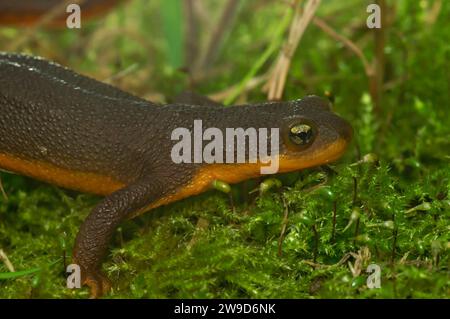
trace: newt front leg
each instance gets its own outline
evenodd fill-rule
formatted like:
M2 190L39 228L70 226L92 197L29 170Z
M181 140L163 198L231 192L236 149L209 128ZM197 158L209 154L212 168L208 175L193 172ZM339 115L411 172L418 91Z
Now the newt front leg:
M100 271L102 261L105 255L111 238L114 231L121 222L132 214L146 207L153 201L161 197L163 189L162 184L156 181L149 179L143 179L108 196L101 201L92 211L81 226L76 239L73 255L73 263L80 265L82 284L90 287L91 291L91 298L98 298L109 290L111 286L108 279Z

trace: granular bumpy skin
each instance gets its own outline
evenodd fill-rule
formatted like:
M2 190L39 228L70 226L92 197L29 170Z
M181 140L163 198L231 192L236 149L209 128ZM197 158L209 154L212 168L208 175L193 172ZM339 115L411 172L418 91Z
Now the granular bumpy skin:
M278 146L279 172L286 172L324 164L337 159L343 154L352 137L352 129L347 122L332 112L325 101L315 96L293 101L254 104L226 107L191 93L169 105L158 105L134 96L108 85L80 75L59 65L40 58L4 53L0 57L0 168L28 176L67 188L106 196L91 212L81 227L75 243L74 262L81 266L83 282L91 287L93 296L100 296L110 284L100 273L101 262L106 253L109 239L120 222L154 208L206 191L214 180L235 183L261 175L261 164L235 163L174 163L170 154L177 141L172 140L172 132L178 128L187 128L192 134L195 120L201 120L203 129L216 127L223 132L228 128L278 129L281 135ZM296 147L285 135L295 123L308 123L314 135L308 146Z

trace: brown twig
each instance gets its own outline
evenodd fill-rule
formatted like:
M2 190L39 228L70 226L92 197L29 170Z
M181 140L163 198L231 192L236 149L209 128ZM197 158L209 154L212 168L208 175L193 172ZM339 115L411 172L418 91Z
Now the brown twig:
M377 0L377 4L380 6L381 14L381 28L375 28L374 31L375 53L374 63L374 73L372 78L369 78L370 84L370 91L373 103L374 103L374 110L379 113L381 110L382 92L383 94L382 85L383 87L385 68L385 53L384 53L386 38L386 24L387 6L385 0Z
M367 76L371 75L374 71L372 66L364 55L361 49L353 42L347 38L339 34L335 31L323 20L317 17L312 20L314 24L327 34L336 40L342 43L360 59L364 66L365 72Z
M381 28L374 30L375 41L375 57L373 63L370 63L365 56L360 48L353 42L347 38L339 34L330 27L326 22L319 18L315 17L313 23L330 36L340 42L341 42L356 55L358 56L362 63L369 82L369 90L374 106L375 111L379 112L381 107L382 92L383 86L385 63L385 56L384 52L385 42L386 17L387 7L385 0L378 0L377 2L380 6L382 14L381 15Z
M312 229L314 236L314 243L313 258L313 262L315 263L317 259L318 254L319 236L318 232L315 225L312 225Z
M393 233L393 239L391 255L391 264L393 268L395 264L395 260L396 250L397 238L398 232L397 228L394 228Z
M7 194L4 189L1 178L0 176L0 191L2 194L2 195L7 202L8 198Z
M184 6L186 30L186 66L189 72L192 73L194 64L198 55L199 49L199 41L200 37L199 28L199 23L197 14L194 5L195 0L184 0Z
M336 199L333 203L333 213L332 230L332 235L331 242L334 243L335 241L336 222L337 206L337 202Z
M235 215L236 211L236 208L234 202L234 200L232 192L231 191L228 195L230 204L233 212Z
M281 257L282 255L282 244L285 237L286 230L288 222L288 217L289 211L288 206L284 197L282 198L284 207L284 213L281 230L278 242L278 256Z
M349 258L353 256L352 255L351 253L347 253L335 264L330 264L332 265L324 264L318 264L318 263L307 260L303 260L302 262L316 269L317 268L326 268L337 267L341 266L346 263Z
M238 11L239 5L239 0L230 0L225 4L220 18L208 41L206 53L197 61L196 65L196 69L202 70L208 68L214 61L218 53L226 35L227 35L232 26Z
M353 190L352 205L355 206L357 201L358 185L357 181L358 182L356 177L352 177L353 181Z

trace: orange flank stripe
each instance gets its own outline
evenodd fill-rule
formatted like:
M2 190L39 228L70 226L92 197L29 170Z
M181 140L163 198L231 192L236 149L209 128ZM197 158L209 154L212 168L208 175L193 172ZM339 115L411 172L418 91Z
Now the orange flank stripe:
M84 172L58 167L52 164L34 160L29 160L20 158L7 154L0 154L0 168L13 172L24 175L69 189L100 195L107 195L125 186L125 184L110 177L88 172Z
M242 182L242 181L261 176L260 170L261 166L266 166L266 164L256 163L244 163L240 164L209 164L200 169L188 184L178 190L174 193L169 195L154 202L150 205L132 215L136 216L154 208L164 205L195 195L199 194L210 189L213 181L218 180L231 184ZM339 158L344 152L347 146L347 141L340 139L331 145L327 147L326 151L319 152L316 154L310 154L303 156L295 156L281 155L278 157L279 163L279 168L278 173L282 173L300 170L329 163Z
M61 168L48 163L18 158L7 154L0 154L0 168L28 176L67 188L100 195L107 195L127 185L110 177L88 172L84 172ZM185 185L173 192L130 215L130 219L147 211L206 191L210 189L213 181L218 180L231 184L238 183L261 175L261 167L267 164L255 163L242 163L240 164L206 164L196 172L195 176ZM312 154L282 155L278 156L279 164L279 173L294 171L325 164L338 159L346 149L348 143L341 138L325 149Z
M200 169L188 184L180 188L175 192L164 197L152 203L148 206L131 215L131 218L142 214L152 209L195 195L202 193L210 189L213 181L216 180L220 180L232 184L245 180L259 176L259 164L250 164L209 164Z

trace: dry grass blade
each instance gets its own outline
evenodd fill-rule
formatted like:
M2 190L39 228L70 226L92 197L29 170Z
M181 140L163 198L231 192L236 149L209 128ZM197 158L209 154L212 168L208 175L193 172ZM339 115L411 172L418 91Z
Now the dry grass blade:
M113 84L117 81L137 71L139 67L140 66L136 63L135 63L133 64L132 64L123 70L116 73L107 78L103 81L104 83Z
M7 269L11 272L15 272L15 270L14 266L13 266L5 252L1 249L0 250L0 261L3 261Z
M2 195L7 202L8 198L8 197L4 189L1 178L0 176L0 191L2 194Z
M310 23L321 1L319 0L308 0L303 11L300 3L297 4L294 18L292 22L288 38L275 63L268 81L265 87L268 93L268 100L279 100L282 96L292 58L305 31L307 27Z
M436 0L433 4L431 8L428 12L425 19L427 24L430 26L434 25L436 21L440 14L442 7L442 0Z
M348 262L348 265L352 273L353 277L356 277L360 275L363 270L370 260L371 258L371 253L368 247L364 246L357 252L359 253L350 253L353 258L355 259L354 264L351 264L351 262Z
M231 94L233 94L240 85L240 83L237 84L223 90L209 95L208 97L215 101L223 101L227 99ZM263 81L267 80L267 75L263 75L261 76L255 77L246 82L244 86L240 92L241 94L245 92L250 91L260 85Z

